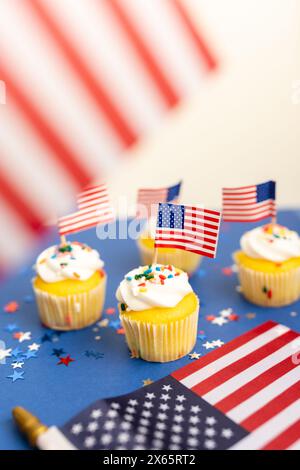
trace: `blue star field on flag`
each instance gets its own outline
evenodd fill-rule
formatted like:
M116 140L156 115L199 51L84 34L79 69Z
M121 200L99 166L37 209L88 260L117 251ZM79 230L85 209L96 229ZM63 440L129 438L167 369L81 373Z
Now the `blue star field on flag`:
M98 401L78 415L60 429L67 438L77 449L106 450L137 449L164 449L174 450L191 449L216 450L227 449L246 436L249 433L222 413L188 389L170 375L156 382L127 395Z

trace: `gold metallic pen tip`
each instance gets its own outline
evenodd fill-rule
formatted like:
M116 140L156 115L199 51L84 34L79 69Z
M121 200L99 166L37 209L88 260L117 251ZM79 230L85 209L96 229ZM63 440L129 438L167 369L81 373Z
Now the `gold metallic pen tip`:
M12 412L15 421L19 429L27 438L29 442L32 446L36 446L37 440L40 435L46 432L48 428L39 421L39 419L23 408L18 406L13 409Z

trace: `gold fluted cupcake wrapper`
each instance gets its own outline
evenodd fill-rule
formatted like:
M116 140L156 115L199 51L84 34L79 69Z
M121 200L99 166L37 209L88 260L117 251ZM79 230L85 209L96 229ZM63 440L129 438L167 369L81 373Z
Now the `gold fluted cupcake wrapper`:
M241 286L242 292L246 299L253 303L261 306L278 307L288 305L296 301L300 298L300 267L286 272L274 273L268 273L256 271L238 264L238 273Z
M202 257L198 254L182 250L177 249L170 253L163 252L158 249L158 253L157 260L158 263L166 265L170 264L186 272L190 275L195 272L201 263ZM144 246L140 240L138 240L138 245L143 265L148 265L152 263L153 259L154 250L148 247Z
M196 341L197 333L198 316L199 308L184 318L184 319L172 322L159 324L155 324L137 321L129 319L120 312L120 318L125 331L126 339L128 346L131 351L133 357L140 357L146 361L157 362L165 362L177 360L190 352L194 346Z
M40 319L43 324L50 328L60 330L74 330L86 327L96 322L101 316L105 300L106 284L106 276L101 279L101 281L97 287L83 293L61 296L54 295L33 287L36 297Z

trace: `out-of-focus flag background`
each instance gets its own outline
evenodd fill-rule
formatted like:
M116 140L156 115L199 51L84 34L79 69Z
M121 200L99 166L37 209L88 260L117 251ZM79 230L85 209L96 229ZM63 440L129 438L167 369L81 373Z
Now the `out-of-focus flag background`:
M160 187L170 185L180 177L184 180L182 201L186 203L201 203L218 208L221 203L221 186L236 186L269 179L279 179L279 205L299 205L298 177L299 173L300 57L299 0L226 0L15 0L0 0L0 221L0 266L18 263L34 242L44 220L70 211L77 192L86 184L103 178L107 180L115 201L122 194L133 204L139 187Z

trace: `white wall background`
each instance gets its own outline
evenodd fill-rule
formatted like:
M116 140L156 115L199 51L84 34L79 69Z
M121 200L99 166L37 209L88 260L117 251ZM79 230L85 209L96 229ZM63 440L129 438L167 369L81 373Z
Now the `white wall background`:
M129 161L120 166L118 174L113 174L109 181L115 201L120 193L126 195L133 204L138 187L157 187L175 183L182 177L184 181L182 203L203 203L208 207L220 207L221 189L223 185L229 186L258 183L271 178L277 180L277 194L278 204L285 207L300 206L300 0L186 0L196 19L202 26L207 36L213 43L220 62L220 69L214 76L199 84L199 93L189 102L177 109L156 134L131 151Z

